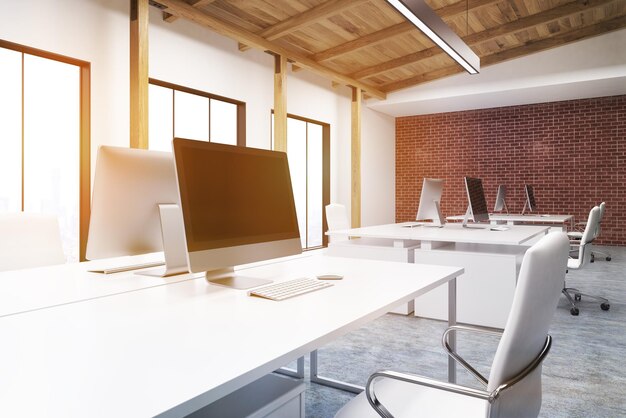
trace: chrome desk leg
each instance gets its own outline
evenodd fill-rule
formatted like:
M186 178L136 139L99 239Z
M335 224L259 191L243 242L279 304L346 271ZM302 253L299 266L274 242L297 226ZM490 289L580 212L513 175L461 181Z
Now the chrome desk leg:
M300 379L304 379L305 375L304 367L304 356L297 359L297 368L296 370L285 367L282 367L274 371L277 373L296 378Z
M314 383L358 394L364 390L364 387L340 381L329 378L323 377L318 375L318 353L316 349L310 353L310 381Z
M457 292L456 285L456 278L454 278L448 282L448 327L453 326L457 324L456 311L456 304L457 300L456 293ZM456 361L450 356L448 356L448 381L451 383L456 383ZM449 334L449 344L453 352L456 351L456 333L453 332Z

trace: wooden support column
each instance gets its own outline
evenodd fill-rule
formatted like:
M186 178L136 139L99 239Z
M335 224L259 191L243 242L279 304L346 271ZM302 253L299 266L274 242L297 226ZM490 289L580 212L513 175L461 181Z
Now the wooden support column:
M148 10L149 4L148 0L130 0L130 21L130 147L147 149L148 145L148 89L149 85L148 68Z
M287 60L285 56L281 55L275 55L274 89L274 150L286 152L287 150L287 122L286 99L286 82Z
M352 228L357 228L361 226L361 112L362 90L357 87L352 87L351 120L351 220Z

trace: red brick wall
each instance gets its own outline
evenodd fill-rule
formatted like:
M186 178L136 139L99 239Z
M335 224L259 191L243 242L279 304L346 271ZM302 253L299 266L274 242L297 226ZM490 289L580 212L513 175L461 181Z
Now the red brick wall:
M462 177L467 176L482 178L488 206L492 211L498 183L507 185L507 203L510 213L520 213L524 203L523 184L533 184L539 213L552 214L573 214L576 222L585 220L592 206L606 200L607 207L599 243L613 245L626 245L626 95L609 97L416 116L396 118L396 222L415 219L423 177L445 178L441 209L445 216L464 213L468 206Z

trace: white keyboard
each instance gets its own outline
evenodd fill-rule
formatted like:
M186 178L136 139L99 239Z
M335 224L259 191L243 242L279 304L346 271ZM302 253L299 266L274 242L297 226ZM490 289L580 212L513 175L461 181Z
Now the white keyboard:
M248 296L255 296L272 300L279 301L303 294L319 290L333 286L334 284L304 277L306 278L302 278L294 279L269 285L257 288L248 292Z

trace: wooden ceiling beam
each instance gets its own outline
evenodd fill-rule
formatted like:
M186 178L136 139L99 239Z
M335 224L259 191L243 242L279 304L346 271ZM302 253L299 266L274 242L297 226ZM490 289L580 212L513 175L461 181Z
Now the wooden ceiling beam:
M519 46L494 53L481 58L481 66L485 67L545 50L560 46L564 44L581 40L587 38L600 35L626 27L626 16L621 16L616 18L599 22L593 25L587 26L581 29L565 32L551 37L529 42ZM448 76L464 72L461 68L456 65L452 65L413 77L386 84L380 87L387 93L399 90Z
M504 36L516 33L520 31L525 30L585 11L594 8L603 6L614 0L578 0L571 3L566 4L498 26L463 37L463 39L468 45L473 46ZM351 77L357 79L364 79L370 77L408 65L416 63L421 60L443 53L439 47L435 46L363 69L351 74Z
M192 6L197 7L210 4L214 2L216 0L187 0L187 3ZM169 23L173 22L178 19L178 16L177 16L166 11L163 11L162 14L163 20Z
M210 4L217 0L189 0L186 2L192 6L197 7L198 7Z
M310 70L325 77L344 85L358 87L373 97L384 99L387 95L376 87L375 87L334 71L312 60L304 55L290 50L274 43L256 34L206 14L185 2L181 0L158 0L158 3L164 6L173 14L209 28L218 33L246 45L265 51L270 51L283 56L294 62L299 66Z
M297 30L339 13L345 10L359 5L370 0L329 0L302 13L293 16L287 19L268 27L256 34L268 40L274 40L286 35ZM250 48L241 48L239 48L242 52Z
M364 48L373 46L397 36L416 30L415 26L409 22L403 22L367 35L311 55L312 59L318 62L329 60L339 56L354 52ZM465 0L437 9L436 12L442 19L447 20L455 18L467 12L467 4ZM504 0L472 0L469 4L469 11L472 12L487 6L502 2Z
M269 40L274 40L303 27L308 26L319 21L335 15L347 9L358 6L370 0L329 0L304 12L289 18L265 29L256 35L258 35Z
M164 11L162 13L162 17L163 21L170 23L178 19L178 17L168 12Z

